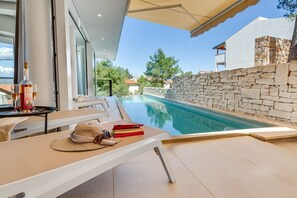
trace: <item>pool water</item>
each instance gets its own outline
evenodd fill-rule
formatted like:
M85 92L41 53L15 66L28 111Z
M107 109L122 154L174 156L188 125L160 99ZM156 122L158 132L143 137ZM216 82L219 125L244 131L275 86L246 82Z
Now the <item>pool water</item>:
M213 111L209 109L196 107L164 99L151 96L129 96L127 97L120 97L119 99L132 121L154 127L169 131L171 135L176 136L184 134L189 134L205 132L223 131L230 130L253 128L271 127L271 124L264 123L238 117Z

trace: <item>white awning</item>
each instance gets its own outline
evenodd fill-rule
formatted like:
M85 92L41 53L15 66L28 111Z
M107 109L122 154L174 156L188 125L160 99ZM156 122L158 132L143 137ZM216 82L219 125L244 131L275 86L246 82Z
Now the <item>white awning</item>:
M197 36L225 21L227 19L234 16L234 15L248 7L257 3L260 0L131 0L129 7L128 16L131 17L156 23L190 31L191 33L191 37Z

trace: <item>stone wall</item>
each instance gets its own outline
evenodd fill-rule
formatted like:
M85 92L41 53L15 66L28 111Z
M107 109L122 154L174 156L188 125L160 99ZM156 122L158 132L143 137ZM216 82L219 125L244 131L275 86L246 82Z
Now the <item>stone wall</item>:
M256 38L255 43L255 66L258 66L271 64L286 63L288 59L289 52L291 44L291 40L272 37L266 36L262 36L264 37Z
M290 122L297 123L297 61L289 64L275 64L242 69L193 75L186 77L175 77L173 80L173 89L151 88L144 88L144 94L151 94L192 103L202 106L217 109L221 109L229 111L246 113L259 116L268 117L280 120L285 120Z

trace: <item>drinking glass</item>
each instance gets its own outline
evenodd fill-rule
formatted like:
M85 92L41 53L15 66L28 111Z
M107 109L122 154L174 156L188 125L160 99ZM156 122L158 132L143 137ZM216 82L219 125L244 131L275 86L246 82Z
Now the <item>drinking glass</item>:
M17 100L19 99L20 95L19 90L20 92L20 88L19 84L12 84L11 87L11 95L13 102L14 113L15 112L17 112Z
M33 107L33 112L36 112L35 101L37 97L37 90L38 92L37 88L37 84L34 84L33 87L33 105L32 109Z

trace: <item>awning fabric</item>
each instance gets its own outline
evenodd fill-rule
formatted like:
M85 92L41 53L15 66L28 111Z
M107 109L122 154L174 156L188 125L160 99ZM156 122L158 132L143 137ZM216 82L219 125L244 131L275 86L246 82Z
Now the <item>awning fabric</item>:
M181 29L191 31L191 37L194 37L205 32L223 22L227 19L234 16L234 15L248 7L257 3L260 0L130 0L128 15L130 17L148 21L173 27Z

